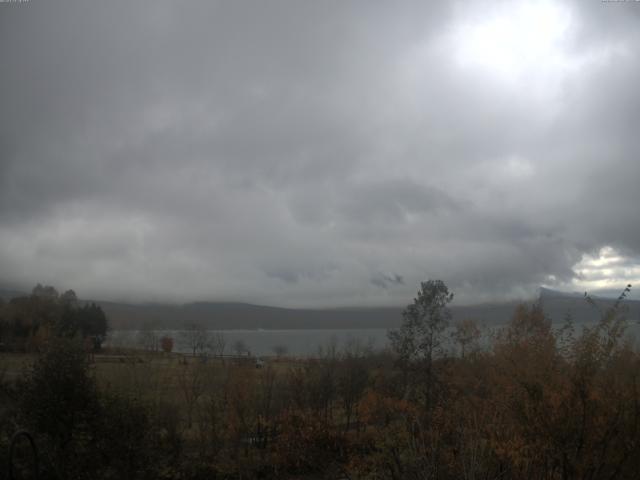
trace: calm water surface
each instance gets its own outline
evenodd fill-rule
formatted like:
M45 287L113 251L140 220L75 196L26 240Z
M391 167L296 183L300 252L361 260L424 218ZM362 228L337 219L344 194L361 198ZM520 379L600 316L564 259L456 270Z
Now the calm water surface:
M267 356L275 354L274 347L283 346L288 355L301 356L317 356L321 348L326 349L332 346L340 350L351 343L355 342L362 347L368 347L374 350L381 350L388 346L387 329L292 329L288 330L235 330L207 331L211 336L219 332L224 336L226 344L225 354L234 354L234 344L239 341L244 343L252 356ZM115 330L110 333L105 346L124 347L140 347L143 343L143 339L148 332L139 331ZM153 332L157 339L165 335L174 338L174 351L181 353L190 353L190 348L184 330L158 330ZM489 345L492 337L501 326L481 327L482 335L480 342L481 347ZM636 339L640 339L640 326L634 322L629 322L627 332ZM576 336L584 326L594 326L590 324L575 324L575 330ZM446 342L444 348L451 350L455 347L450 342ZM557 329L562 328L563 323L554 323L552 328ZM449 337L450 329L445 334L445 338Z

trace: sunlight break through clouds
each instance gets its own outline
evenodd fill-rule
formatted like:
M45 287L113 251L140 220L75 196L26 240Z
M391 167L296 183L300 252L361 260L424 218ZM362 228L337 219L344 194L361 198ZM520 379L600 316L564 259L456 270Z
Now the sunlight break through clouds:
M564 68L570 63L563 50L563 42L571 26L571 16L568 10L556 0L552 2L513 2L497 3L491 12L480 17L476 12L471 19L465 19L453 28L453 33L457 59L463 67L478 66L512 81L526 75L544 75Z
M574 266L576 277L571 284L577 289L591 291L601 290L614 291L623 289L628 284L640 287L640 258L628 257L612 247L604 246L595 254L584 254L580 262ZM632 297L638 298L638 292L632 288Z

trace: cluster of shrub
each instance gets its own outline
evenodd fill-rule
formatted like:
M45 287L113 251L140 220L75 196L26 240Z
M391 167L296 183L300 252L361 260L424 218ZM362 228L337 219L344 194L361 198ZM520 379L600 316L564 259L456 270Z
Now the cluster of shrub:
M35 433L48 478L207 479L297 478L394 479L635 479L640 468L640 354L625 334L626 321L620 303L604 313L599 324L577 330L569 319L563 329L555 330L539 305L522 305L515 311L511 322L493 336L490 345L481 348L469 338L459 344L466 352L450 356L441 347L448 319L447 305L452 296L442 282L425 282L413 303L406 308L401 329L390 333L391 351L373 352L354 341L341 350L331 345L311 360L273 363L261 369L197 361L177 367L174 379L182 396L172 401L167 394L145 395L143 391L124 393L98 386L75 342L52 342L28 375L15 385L4 382L0 442L6 444L11 429L26 428Z
M0 345L3 350L28 352L41 350L51 338L71 338L78 337L84 340L88 349L99 350L106 337L108 326L107 318L101 307L93 303L79 302L73 289L60 294L54 287L38 284L30 294L13 298L6 303L0 299Z

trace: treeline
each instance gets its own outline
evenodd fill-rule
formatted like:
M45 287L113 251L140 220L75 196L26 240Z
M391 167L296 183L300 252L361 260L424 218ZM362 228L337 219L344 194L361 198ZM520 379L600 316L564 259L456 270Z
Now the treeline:
M424 282L414 302L405 309L402 327L390 333L391 351L374 352L355 341L341 348L331 344L310 361L271 362L263 368L191 359L189 364L165 354L150 356L163 367L154 371L154 360L126 365L131 383L102 379L72 343L53 343L24 380L15 385L4 383L5 404L0 421L5 429L0 441L7 444L11 429L26 428L36 434L48 478L283 479L323 478L416 480L437 479L632 479L640 469L640 355L625 332L624 293L595 326L575 331L570 318L562 329L554 330L539 304L518 306L510 323L494 335L489 347L478 348L476 330L471 321L455 329L460 350L454 357L443 348L452 295L441 281Z
M43 348L49 340L55 337L71 338L76 337L84 339L87 346L93 349L99 349L106 337L108 326L107 318L101 307L93 303L81 304L73 290L68 290L61 294L53 287L39 284L32 291L31 295L15 297L6 303L0 298L0 348L9 351L37 351Z

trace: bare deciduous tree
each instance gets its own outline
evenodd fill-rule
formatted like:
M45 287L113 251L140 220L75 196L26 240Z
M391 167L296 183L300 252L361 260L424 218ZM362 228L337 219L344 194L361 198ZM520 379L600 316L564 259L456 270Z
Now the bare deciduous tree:
M203 354L209 343L209 333L202 325L196 324L189 324L185 330L181 334L184 343L192 353L193 357L199 354Z
M152 324L145 324L139 331L137 335L136 341L139 346L145 350L152 352L158 352L160 347L160 336L158 332Z
M225 336L222 332L215 332L214 334L210 335L209 339L208 348L212 355L223 357L225 349L227 344Z

